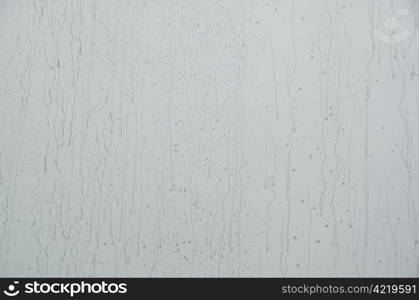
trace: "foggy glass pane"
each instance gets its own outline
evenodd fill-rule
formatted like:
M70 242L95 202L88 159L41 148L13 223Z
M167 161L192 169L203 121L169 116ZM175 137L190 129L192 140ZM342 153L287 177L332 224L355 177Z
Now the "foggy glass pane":
M0 0L0 276L155 276L179 277L284 276L419 276L419 76L418 1L310 0L206 0L80 1L48 0L26 1Z

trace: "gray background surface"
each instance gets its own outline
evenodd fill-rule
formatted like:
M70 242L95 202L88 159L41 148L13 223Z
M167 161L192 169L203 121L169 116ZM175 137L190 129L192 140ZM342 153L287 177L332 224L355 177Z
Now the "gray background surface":
M32 1L0 0L0 276L419 276L419 160L419 52L418 25L419 1L349 0L266 0Z

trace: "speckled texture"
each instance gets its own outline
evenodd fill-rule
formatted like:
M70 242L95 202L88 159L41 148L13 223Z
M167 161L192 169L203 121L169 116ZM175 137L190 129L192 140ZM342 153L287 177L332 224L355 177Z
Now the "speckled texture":
M0 0L0 276L419 276L419 54L418 23L419 1L349 0L243 0L35 1Z

